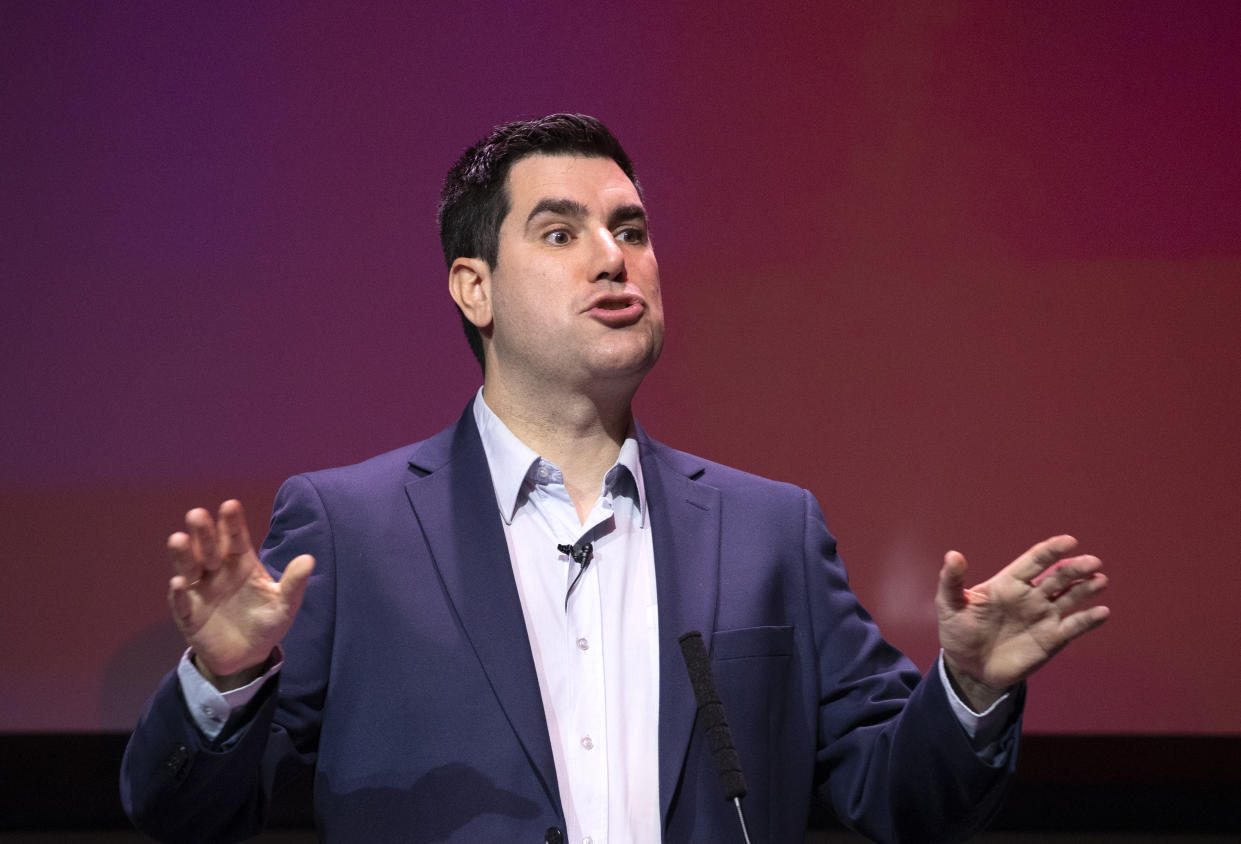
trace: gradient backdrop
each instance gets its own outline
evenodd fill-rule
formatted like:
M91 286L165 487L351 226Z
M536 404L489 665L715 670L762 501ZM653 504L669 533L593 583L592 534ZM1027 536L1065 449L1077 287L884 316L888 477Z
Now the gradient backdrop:
M1037 732L1241 732L1241 682L1238 553L1241 548L1241 7L1235 2L850 3L263 3L5 2L0 2L0 320L0 731L124 730L180 649L166 611L164 542L189 507L240 496L259 535L278 482L299 471L355 461L431 434L456 417L480 381L449 300L433 220L440 178L457 154L497 122L568 109L598 114L623 138L647 187L671 330L663 360L639 396L638 416L658 438L733 465L809 487L820 499L861 595L892 639L925 667L936 652L931 596L943 551L956 546L986 575L1043 536L1072 531L1108 564L1114 620L1038 675L1029 694L1028 727Z

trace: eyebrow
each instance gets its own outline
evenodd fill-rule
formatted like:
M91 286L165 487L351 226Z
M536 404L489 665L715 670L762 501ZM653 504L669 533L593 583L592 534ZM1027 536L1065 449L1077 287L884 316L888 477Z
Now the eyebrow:
M566 198L547 197L540 200L531 210L526 221L527 225L541 214L548 214L581 220L586 218L589 213L587 207L578 201ZM608 223L610 228L625 222L645 222L647 217L644 208L638 204L625 204L610 211Z
M563 198L542 198L533 208L527 218L527 225L539 215L543 213L579 219L583 219L589 215L586 206L574 200Z
M626 204L613 209L609 216L609 228L613 228L622 223L638 222L646 223L647 217L645 210L642 205L634 204Z

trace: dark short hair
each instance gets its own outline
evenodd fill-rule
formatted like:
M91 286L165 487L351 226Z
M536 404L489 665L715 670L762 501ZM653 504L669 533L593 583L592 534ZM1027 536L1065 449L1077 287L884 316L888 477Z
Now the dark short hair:
M514 163L532 154L562 154L609 158L614 160L642 195L631 161L615 137L598 119L586 115L561 113L533 120L514 122L498 126L484 139L467 149L445 176L438 212L439 231L446 264L450 267L458 257L481 258L494 270L498 260L499 230L510 209L507 176ZM461 312L461 317L467 340L480 365L485 365L480 331Z

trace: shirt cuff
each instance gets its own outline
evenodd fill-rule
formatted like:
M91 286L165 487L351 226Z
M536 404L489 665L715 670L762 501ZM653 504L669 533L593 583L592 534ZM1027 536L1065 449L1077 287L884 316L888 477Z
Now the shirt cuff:
M941 649L937 664L937 669L951 708L976 750L981 750L997 741L1002 735L1011 721L1015 704L1012 693L1008 691L982 712L975 712L965 703L957 695L948 677Z
M212 742L219 736L232 714L250 702L262 687L264 683L280 669L283 663L283 652L278 647L273 655L275 663L260 676L245 686L222 693L201 675L191 659L192 650L187 648L178 664L177 675L191 717L198 728Z

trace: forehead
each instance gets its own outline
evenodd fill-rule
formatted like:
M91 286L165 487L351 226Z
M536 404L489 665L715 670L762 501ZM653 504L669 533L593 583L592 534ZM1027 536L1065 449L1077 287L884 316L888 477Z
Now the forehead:
M635 185L612 158L592 156L535 154L521 159L510 168L507 179L511 217L524 219L525 213L536 204L546 198L572 199L588 207L610 208L619 205L642 205Z

